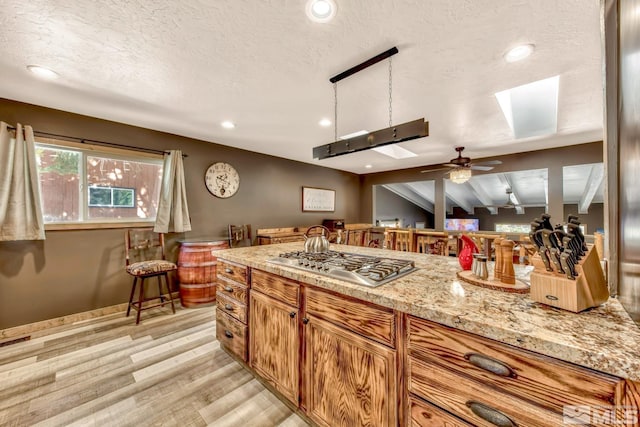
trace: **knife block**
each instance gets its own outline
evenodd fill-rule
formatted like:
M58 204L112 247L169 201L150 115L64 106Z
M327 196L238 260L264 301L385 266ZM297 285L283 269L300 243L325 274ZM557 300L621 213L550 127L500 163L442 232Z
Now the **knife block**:
M577 276L574 280L569 279L563 274L556 272L548 272L538 253L532 259L532 264L535 268L530 275L530 297L535 301L548 305L577 313L586 309L598 306L608 300L609 296L608 288L596 249L592 246L575 268Z

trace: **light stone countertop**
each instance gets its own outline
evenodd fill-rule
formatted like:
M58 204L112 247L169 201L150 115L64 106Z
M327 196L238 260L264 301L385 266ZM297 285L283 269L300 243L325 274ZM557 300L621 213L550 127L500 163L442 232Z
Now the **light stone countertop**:
M280 275L288 278L404 312L422 318L596 370L634 380L640 381L640 329L629 316L617 299L611 298L603 305L577 314L548 306L532 301L527 294L515 294L486 289L460 281L455 274L461 269L456 258L332 244L330 250L413 260L418 270L379 287L371 288L297 269L267 262L268 259L277 257L280 253L303 250L303 242L296 242L216 251L216 257ZM531 267L516 266L516 276L526 277Z

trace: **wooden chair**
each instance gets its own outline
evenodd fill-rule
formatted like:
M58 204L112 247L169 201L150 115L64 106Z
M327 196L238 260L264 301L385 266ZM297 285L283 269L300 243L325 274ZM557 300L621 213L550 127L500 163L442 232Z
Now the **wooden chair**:
M388 228L386 231L388 237L388 241L387 248L400 251L412 252L412 246L413 234L411 230L405 229Z
M448 237L447 233L433 232L424 232L414 231L414 251L420 253L441 255L445 256L448 255Z
M228 227L228 233L229 245L231 248L245 246L252 246L251 225L233 225L229 224Z
M155 233L150 229L128 229L125 233L126 272L134 277L126 316L128 317L132 307L137 310L136 325L140 320L141 311L170 304L175 315L175 308L168 277L168 272L178 269L176 264L165 260L164 238L163 234ZM151 277L157 277L159 296L151 297L145 297L145 280ZM139 295L137 300L133 301L138 279L140 279ZM164 277L168 296L163 295L161 277ZM159 303L143 305L144 302L159 300Z

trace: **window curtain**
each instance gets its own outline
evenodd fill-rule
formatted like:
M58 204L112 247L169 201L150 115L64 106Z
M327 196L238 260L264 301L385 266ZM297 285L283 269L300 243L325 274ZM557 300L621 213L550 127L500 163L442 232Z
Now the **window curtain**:
M156 220L154 231L162 233L173 232L185 232L191 230L191 226L187 202L182 151L178 150L172 150L164 157L163 176Z
M23 126L17 123L14 138L6 123L0 121L0 241L31 240L45 240L44 223L40 195L40 185L37 172L34 135L31 126Z

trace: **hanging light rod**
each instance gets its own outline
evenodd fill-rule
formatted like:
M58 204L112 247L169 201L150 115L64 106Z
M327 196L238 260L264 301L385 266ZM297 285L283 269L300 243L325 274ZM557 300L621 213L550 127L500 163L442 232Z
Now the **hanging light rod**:
M348 77L368 67L384 60L398 53L398 48L394 46L394 47L367 60L345 71L344 71L329 79L330 83L335 83Z
M392 102L391 57L399 52L396 46L386 51L331 78L330 82L334 85L335 107L335 116L334 125L336 142L313 147L313 158L321 160L337 156L391 144L398 143L428 136L429 124L424 118L392 126ZM389 127L362 135L338 141L337 132L337 82L350 76L368 67L389 58Z
M391 127L379 130L363 135L319 146L313 148L313 157L320 160L350 153L387 145L411 140L423 137L428 136L428 124L423 118Z

